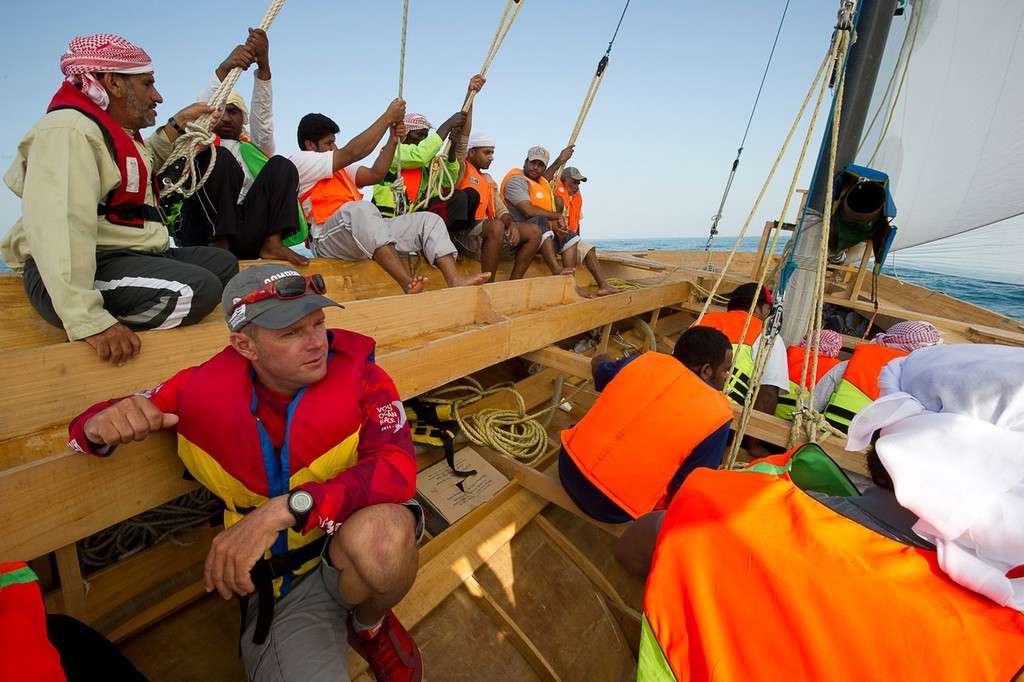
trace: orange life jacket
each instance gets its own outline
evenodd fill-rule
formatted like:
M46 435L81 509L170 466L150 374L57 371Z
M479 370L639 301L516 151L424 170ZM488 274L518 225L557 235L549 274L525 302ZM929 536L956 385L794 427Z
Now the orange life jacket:
M495 219L496 212L494 204L494 184L474 166L466 160L464 177L457 189L473 188L480 196L480 200L474 219L478 221L488 218Z
M590 410L577 425L561 433L563 448L584 476L621 508L635 518L665 504L668 485L680 466L698 444L732 418L732 411L726 398L672 356L650 351L626 365L600 395Z
M804 359L807 348L796 346L792 346L787 349L788 368L790 380L799 386L801 377ZM827 372L840 363L840 359L818 354L817 363L817 371L810 382L804 387L808 389L812 382L815 386ZM808 359L808 374L813 369L813 359Z
M582 206L583 200L582 195L579 191L574 195L570 196L563 183L559 180L555 191L557 196L562 198L567 208L567 217L568 227L579 234L580 223L582 218Z
M319 181L299 198L307 221L322 225L342 206L351 201L359 201L363 199L363 195L345 169L340 169L330 177Z
M546 180L541 182L536 182L532 180L524 174L521 168L512 168L501 181L500 190L503 197L508 180L516 175L522 175L528 184L530 189L530 200L533 205L544 210L550 211L554 211L554 203L550 185Z
M999 605L951 581L938 566L937 552L901 544L841 515L799 489L788 476L765 472L698 469L691 474L677 493L662 523L645 595L638 680L870 680L1010 680L1024 665L1024 614Z
M729 339L730 343L736 345L741 343L740 336L747 317L746 311L736 310L727 312L712 312L705 315L700 322L700 326L712 327L721 330ZM746 334L742 342L745 346L752 346L754 342L761 334L763 322L755 317L751 317Z
M699 325L716 328L724 333L732 344L733 356L733 368L725 388L726 396L733 402L739 405L745 405L748 397L755 369L755 360L752 347L753 343L761 335L763 325L762 321L755 317L750 318L746 334L741 341L741 335L747 316L746 311L737 310L728 312L716 312L705 314Z

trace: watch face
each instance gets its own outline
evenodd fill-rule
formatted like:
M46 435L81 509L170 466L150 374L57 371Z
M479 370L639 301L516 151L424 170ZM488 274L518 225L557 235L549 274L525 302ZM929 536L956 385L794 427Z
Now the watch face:
M308 513L312 510L314 502L313 497L309 492L302 490L297 490L290 495L289 502L289 506L293 512L304 514Z

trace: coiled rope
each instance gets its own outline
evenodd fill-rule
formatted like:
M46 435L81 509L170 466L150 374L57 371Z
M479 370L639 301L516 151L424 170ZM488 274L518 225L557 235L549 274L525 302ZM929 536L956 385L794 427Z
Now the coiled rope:
M436 196L443 200L450 199L455 189L455 179L445 163L451 148L450 136L439 153L430 162L424 198L413 206L413 210L424 208L432 197ZM504 11L483 64L478 73L485 76L522 6L524 0L507 0ZM461 112L468 112L476 95L476 91L470 90L467 94ZM399 165L398 174L402 173Z
M547 427L553 416L553 411L562 404L570 401L591 382L585 380L566 399L561 396L565 376L560 374L556 377L552 400L547 407L531 414L526 413L525 401L512 383L506 382L484 389L480 383L471 377L465 377L458 383L442 387L420 397L421 402L450 406L452 417L469 440L475 444L487 447L505 456L529 465L544 455L548 448ZM501 393L508 393L516 405L516 409L486 408L469 415L462 415L463 409L483 398Z
M166 177L162 180L161 194L168 195L178 191L186 198L190 197L203 186L213 170L217 152L214 135L210 129L212 114L204 114L197 119L186 124L184 133L177 138L167 159L158 173L162 174L177 163L183 163L181 174L176 180ZM216 110L224 106L242 71L240 67L234 67L209 99L208 104ZM264 32L268 29L278 14L285 0L273 0L259 26ZM196 162L196 155L206 146L212 154L205 173L200 176Z

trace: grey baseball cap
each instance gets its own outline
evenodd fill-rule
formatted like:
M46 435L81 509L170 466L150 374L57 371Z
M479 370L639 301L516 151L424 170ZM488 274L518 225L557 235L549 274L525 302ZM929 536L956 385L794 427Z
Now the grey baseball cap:
M562 179L567 177L581 182L586 182L587 178L575 167L565 167L561 174Z
M224 289L222 297L222 307L224 316L230 330L237 331L251 322L267 329L284 329L312 312L330 306L345 307L307 287L306 293L295 298L284 300L273 296L251 303L245 303L232 310L236 303L252 292L273 281L292 276L304 277L290 266L275 264L263 264L250 267L241 271L230 280Z
M527 157L527 161L536 160L540 160L547 166L551 158L548 150L540 146L534 146L529 148Z

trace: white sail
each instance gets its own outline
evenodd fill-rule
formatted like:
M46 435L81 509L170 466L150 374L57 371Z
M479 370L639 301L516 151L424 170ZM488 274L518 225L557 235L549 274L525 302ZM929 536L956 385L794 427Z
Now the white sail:
M870 112L882 111L866 133L856 162L889 173L898 214L894 222L899 228L894 250L929 244L901 253L901 263L917 268L998 281L1021 283L1024 278L1024 231L1022 221L1013 218L1024 213L1024 191L1020 188L1024 170L1024 3L1019 0L916 0L904 16L895 18ZM971 233L949 244L939 241L966 232ZM890 89L885 88L893 71L897 74Z

